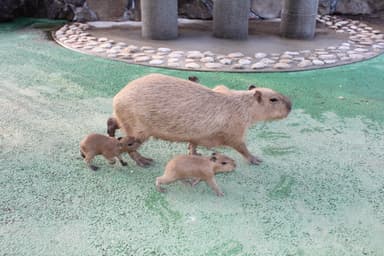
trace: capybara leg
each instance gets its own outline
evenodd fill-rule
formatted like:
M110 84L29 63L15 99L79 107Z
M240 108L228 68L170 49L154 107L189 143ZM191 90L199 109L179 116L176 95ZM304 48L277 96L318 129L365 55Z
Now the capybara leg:
M249 163L257 165L261 163L262 161L261 159L257 157L252 155L247 148L245 144L246 143L240 143L239 145L233 146L236 150L246 158Z
M121 156L117 156L118 159L122 166L127 166L127 162L124 161Z
M84 161L91 170L95 171L99 168L96 166L91 164L91 162L94 156L92 155L86 155L84 159Z
M80 154L82 158L85 158L85 154L80 150Z
M198 153L197 152L197 145L192 143L189 143L188 145L189 155L202 155Z
M154 160L147 158L146 158L142 156L136 151L130 151L132 152L128 152L128 153L130 156L139 166L144 167L149 166L152 162Z
M213 189L217 196L224 196L224 194L219 188L214 177L211 178L206 180L207 184Z
M116 119L117 118L111 117L109 119L108 117L107 124L107 132L110 137L115 137L115 131L120 128Z
M191 185L193 186L191 187L194 187L201 182L201 179L197 178L193 180Z
M185 185L193 186L192 185L192 181L189 179L182 179L181 182Z
M172 179L174 178L169 178L165 176L159 176L161 177L157 177L156 180L155 185L156 183L156 188L158 191L163 193L166 192L166 189L162 188L161 185L162 184L168 184L176 180Z

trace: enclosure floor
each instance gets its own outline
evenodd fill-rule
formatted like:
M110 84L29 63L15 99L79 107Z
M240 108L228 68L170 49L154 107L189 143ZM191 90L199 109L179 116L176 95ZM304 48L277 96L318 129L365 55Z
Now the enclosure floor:
M299 72L273 73L226 73L181 71L133 65L82 54L61 47L48 39L44 30L56 22L24 19L0 25L0 255L185 255L315 255L334 256L368 255L383 256L384 250L384 55L364 62L327 69ZM219 149L235 159L237 163L236 171L217 176L217 182L226 195L220 199L203 183L193 189L180 183L169 184L167 193L159 194L154 187L155 178L162 174L166 162L175 155L188 152L185 144L150 139L139 152L156 160L154 165L145 169L137 166L126 156L129 166L111 166L100 157L94 163L102 168L96 172L87 169L79 154L79 141L91 132L106 133L106 119L112 114L112 97L131 80L154 72L185 78L191 75L198 75L202 84L212 88L218 84L224 84L233 89L245 89L250 84L271 88L289 96L293 103L292 113L284 120L257 124L248 131L247 140L250 150L265 160L258 166L250 166L232 149ZM207 155L211 152L202 148L200 152Z

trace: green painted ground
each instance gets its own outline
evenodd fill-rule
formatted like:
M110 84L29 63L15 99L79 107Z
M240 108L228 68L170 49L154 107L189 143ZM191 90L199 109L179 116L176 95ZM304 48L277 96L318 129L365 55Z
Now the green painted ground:
M331 69L294 73L247 74L188 72L135 66L79 54L60 47L48 40L42 30L51 22L36 20L20 20L16 23L0 23L0 255L233 255L349 255L384 255L384 56L360 63ZM153 140L142 147L141 153L156 159L156 165L147 169L139 168L129 159L129 167L110 166L100 157L96 162L102 169L96 173L88 170L79 155L78 143L87 134L93 132L105 133L105 123L112 110L111 98L129 81L153 71L185 78L189 75L198 75L202 83L211 87L217 84L225 84L233 88L244 88L251 83L275 89L290 96L294 104L293 113L285 120L257 125L248 132L249 148L265 160L261 166L250 166L233 150L222 150L238 162L237 171L216 177L226 196L218 199L204 183L193 189L178 183L169 186L167 195L157 193L154 186L155 177L161 174L166 163L173 155L186 152L186 145Z

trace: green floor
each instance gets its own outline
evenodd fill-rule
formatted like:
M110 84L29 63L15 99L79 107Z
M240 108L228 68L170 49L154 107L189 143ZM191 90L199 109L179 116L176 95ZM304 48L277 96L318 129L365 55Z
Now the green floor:
M13 23L0 23L0 255L242 255L337 255L384 255L384 55L362 63L339 67L306 72L250 74L189 72L136 66L80 54L60 47L45 37L44 28L52 22L35 20L20 20ZM111 99L129 81L152 72L156 72L185 78L190 75L197 75L202 83L211 87L217 84L225 84L232 88L242 89L251 84L272 88L290 96L294 104L293 112L286 120L258 124L250 130L247 139L251 151L263 158L264 162L259 166L250 166L233 150L221 149L237 161L238 167L235 172L218 176L217 180L226 196L218 199L205 184L200 184L194 189L177 182L169 186L167 194L160 194L155 190L154 181L172 156L186 152L186 145L152 140L140 149L143 155L155 158L156 164L146 169L138 167L130 159L128 167L110 166L100 157L96 162L102 169L94 173L86 168L79 155L78 143L87 134L93 132L105 133L107 119L112 112Z

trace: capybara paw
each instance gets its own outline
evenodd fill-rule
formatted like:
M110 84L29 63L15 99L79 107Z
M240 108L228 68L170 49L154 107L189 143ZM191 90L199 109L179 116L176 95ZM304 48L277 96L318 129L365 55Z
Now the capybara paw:
M219 197L223 197L224 195L224 193L220 191L221 192L217 192L216 195Z
M259 165L262 161L261 159L255 156L252 156L250 160L249 161L250 163L255 165Z
M166 189L161 187L157 187L157 191L161 193L165 193L166 191Z
M99 168L99 167L92 165L90 165L89 168L94 171L98 170Z

